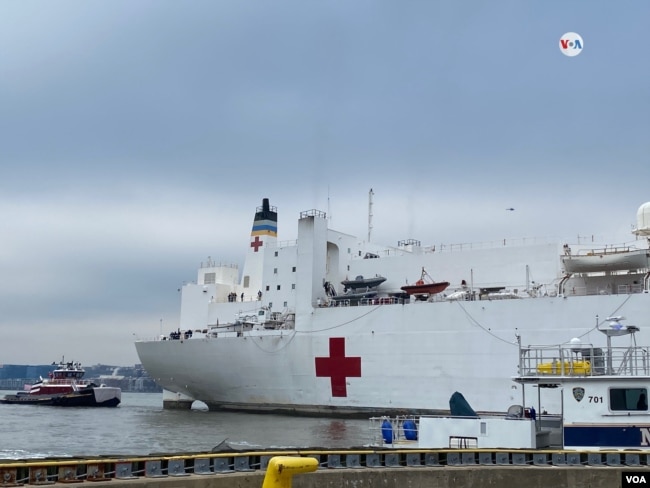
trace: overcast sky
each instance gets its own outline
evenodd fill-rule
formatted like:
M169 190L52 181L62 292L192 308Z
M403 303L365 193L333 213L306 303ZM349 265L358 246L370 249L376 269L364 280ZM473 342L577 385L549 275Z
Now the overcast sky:
M181 0L41 1L0 1L0 364L48 363L62 356L85 363L136 364L134 335L151 336L177 328L182 282L194 280L197 266L208 257L227 263L242 263L255 209L266 196L279 210L279 239L295 239L299 211L315 208L330 212L333 227L344 232L366 236L368 189L374 188L374 239L393 245L400 239L417 238L425 244L471 242L534 236L574 239L579 235L611 236L615 243L629 240L638 207L650 199L650 1L519 1ZM569 58L559 51L560 36L573 30L583 37L582 54Z

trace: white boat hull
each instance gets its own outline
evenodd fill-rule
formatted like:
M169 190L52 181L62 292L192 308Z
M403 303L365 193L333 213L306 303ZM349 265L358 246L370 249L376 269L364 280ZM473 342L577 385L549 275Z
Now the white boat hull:
M517 334L521 335L523 343L563 342L580 335L587 342L601 342L598 332L588 332L595 326L588 317L606 317L616 312L643 319L638 324L649 328L650 294L549 298L395 305L315 309L312 322L302 329L299 319L295 330L251 333L243 337L195 338L182 341L136 342L137 352L152 377L166 389L183 394L217 408L268 410L322 414L336 414L447 410L449 398L454 391L461 391L470 402L488 411L504 412L510 405L521 402L521 393L510 379L517 373ZM316 376L316 358L329 356L330 338L344 338L346 356L360 359L361 377L345 377L345 396L332 396L331 378ZM544 405L548 411L559 411L559 405ZM532 389L529 398L535 399Z
M634 270L648 268L650 261L650 254L646 249L633 251L602 253L593 253L581 255L564 256L562 260L565 270L569 273L598 272L607 272L625 270Z

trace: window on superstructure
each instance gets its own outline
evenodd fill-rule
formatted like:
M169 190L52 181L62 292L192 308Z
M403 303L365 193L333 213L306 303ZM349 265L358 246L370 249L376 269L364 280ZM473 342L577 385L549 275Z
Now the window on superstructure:
M275 251L274 254L275 257L278 257L278 251Z
M250 276L246 275L243 280L243 287L245 288L249 288Z
M648 411L647 394L647 388L611 388L609 391L609 396L610 410L615 411Z
M283 304L283 306L285 309L288 305L288 303L286 300Z
M281 289L281 285L277 285L277 290L279 291Z
M274 269L273 273L276 274L277 274L278 271L277 268L274 268Z
M296 272L296 267L294 267L296 266L292 267L292 272Z
M294 284L292 284L292 289L296 290L295 289L296 285Z
M204 284L215 284L216 280L216 274L215 272L211 272L209 273L205 273L204 276Z
M268 284L266 287L266 291L269 291L270 290L270 286Z

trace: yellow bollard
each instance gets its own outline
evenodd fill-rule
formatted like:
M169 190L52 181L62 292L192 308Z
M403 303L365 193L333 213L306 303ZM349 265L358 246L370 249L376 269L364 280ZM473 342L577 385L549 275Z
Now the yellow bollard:
M262 488L291 488L292 481L292 477L296 474L311 472L315 471L318 467L318 462L315 458L307 457L275 456L270 459L263 483Z

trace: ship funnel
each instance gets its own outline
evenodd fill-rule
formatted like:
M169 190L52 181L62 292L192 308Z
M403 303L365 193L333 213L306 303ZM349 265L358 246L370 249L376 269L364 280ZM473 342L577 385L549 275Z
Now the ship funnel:
M277 208L270 205L269 198L263 198L262 207L257 207L250 236L249 251L244 266L241 285L243 289L244 296L251 300L259 297L263 288L264 256L266 249L270 247L275 247L277 239Z

